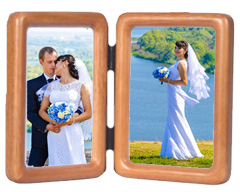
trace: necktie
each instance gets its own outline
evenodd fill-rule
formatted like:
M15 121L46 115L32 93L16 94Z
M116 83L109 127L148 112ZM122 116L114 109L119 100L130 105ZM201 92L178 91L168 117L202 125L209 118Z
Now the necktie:
M50 84L53 80L53 78L49 78L48 81Z

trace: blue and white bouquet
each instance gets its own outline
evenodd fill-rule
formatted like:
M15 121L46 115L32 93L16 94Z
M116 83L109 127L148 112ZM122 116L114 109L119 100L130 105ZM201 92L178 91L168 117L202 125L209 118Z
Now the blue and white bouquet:
M153 71L152 76L153 74L154 78L161 78L166 79L164 78L169 78L171 73L169 69L166 67L162 66L160 67L159 67ZM163 84L163 82L160 83Z
M47 111L48 115L49 115L50 119L54 120L55 122L61 124L59 123L64 123L69 121L73 116L73 110L72 106L70 106L65 102L57 102L55 103L50 105L50 106Z

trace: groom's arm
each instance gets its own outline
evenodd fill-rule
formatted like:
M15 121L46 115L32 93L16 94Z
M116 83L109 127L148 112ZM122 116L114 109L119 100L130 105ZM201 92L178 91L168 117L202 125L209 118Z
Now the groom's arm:
M46 131L46 127L48 124L48 122L44 121L38 114L39 109L38 105L38 101L35 96L35 91L34 91L32 83L28 81L27 84L27 119L32 123L32 127L38 128L36 129L42 133L45 133Z
M74 112L79 114L79 115L83 113L83 109L79 106L76 112Z

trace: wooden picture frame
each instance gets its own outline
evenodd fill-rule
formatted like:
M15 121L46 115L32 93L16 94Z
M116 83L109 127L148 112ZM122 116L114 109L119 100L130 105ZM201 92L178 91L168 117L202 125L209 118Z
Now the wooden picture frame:
M99 176L105 171L106 165L106 149L114 149L114 157L115 171L121 176L134 178L184 182L213 184L217 184L225 182L229 179L231 170L231 144L233 73L233 21L230 16L222 14L180 13L126 13L120 16L117 25L117 38L116 46L112 47L108 47L108 28L106 20L102 14L96 13L45 12L21 12L10 15L8 23L7 81L6 130L6 173L8 178L14 182L25 183L91 178ZM216 53L214 122L214 162L212 167L208 169L175 167L158 165L135 164L130 161L129 156L129 118L130 96L130 68L131 46L131 30L135 27L141 26L172 26L176 27L180 26L184 27L188 26L197 27L213 27L216 33ZM25 163L25 152L26 100L26 36L28 27L76 27L87 26L92 28L94 33L94 40L93 103L93 145L92 158L90 163L85 165L76 165L49 167L27 167ZM108 63L110 69L115 63L115 125L113 129L107 129L106 121L107 107L107 77Z
M7 101L6 110L7 116L6 121L6 173L9 179L16 182L38 182L89 178L96 177L102 174L105 170L106 159L105 155L106 149L106 107L107 85L107 50L108 46L107 27L107 23L105 17L98 13L49 13L37 12L33 13L29 12L21 13L20 12L11 14L8 21L8 33L7 76ZM83 27L81 26L93 28L94 36L94 51L93 92L93 145L92 158L90 163L83 165L56 166L54 167L27 167L25 163L25 155L26 111L26 36L28 27Z
M215 184L226 182L230 176L231 164L231 130L232 116L233 62L233 20L229 16L221 14L209 14L177 13L127 13L120 16L117 25L116 59L115 80L115 147L115 169L118 174L127 177L146 179L163 180L198 183ZM130 98L130 68L131 46L131 30L135 27L142 27L166 27L170 26L175 27L213 27L216 33L216 57L215 61L216 65L215 72L215 95L214 118L214 153L213 166L210 168L188 168L158 165L135 164L130 161L129 156L129 120Z

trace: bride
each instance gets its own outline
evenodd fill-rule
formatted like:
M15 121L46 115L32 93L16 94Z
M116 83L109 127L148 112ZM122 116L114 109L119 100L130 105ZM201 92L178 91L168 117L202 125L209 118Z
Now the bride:
M199 103L199 99L209 97L208 91L210 90L206 83L208 77L205 72L205 70L198 61L194 51L189 43L185 41L176 41L174 51L177 58L177 62L172 65L169 69L171 72L170 78L162 79L158 80L163 82L168 83L168 106L167 121L163 140L161 150L160 157L163 157L179 159L187 159L197 157L203 157L198 147L191 130L189 125L185 116L185 102L192 106ZM188 71L190 83L190 92L196 95L198 100L196 100L190 97L182 90L181 86L187 86L187 71Z
M83 81L79 80L79 70L76 65L76 59L71 55L62 55L57 58L56 62L56 68L55 73L57 76L61 76L61 79L54 81L48 85L47 89L44 95L39 113L42 119L53 124L58 124L48 117L47 110L51 102L53 104L57 102L65 102L72 106L75 112L81 103L84 110L84 112L79 115L75 115L71 118L69 122L59 124L61 130L58 134L50 131L48 133L48 144L49 162L49 166L58 165L86 164L86 161L84 149L84 136L81 124L79 123L87 120L91 118L92 112L90 97L90 91L87 86Z

